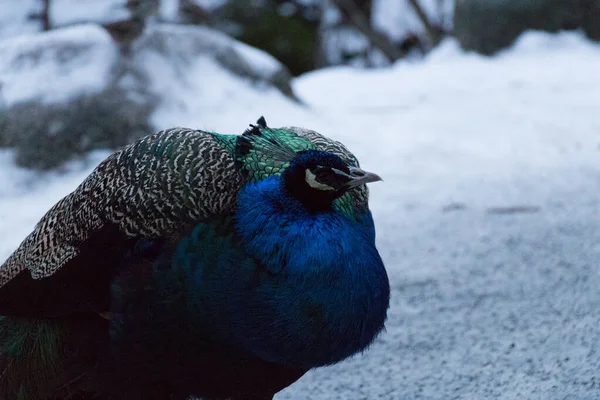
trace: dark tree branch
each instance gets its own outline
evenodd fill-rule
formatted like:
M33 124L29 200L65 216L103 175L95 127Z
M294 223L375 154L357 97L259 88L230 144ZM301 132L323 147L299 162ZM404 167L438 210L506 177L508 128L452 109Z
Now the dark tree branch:
M212 14L203 7L197 4L192 0L180 0L179 7L180 16L184 23L204 25L213 26L215 25L215 19Z
M430 21L426 13L425 13L418 0L407 0L411 5L415 11L417 15L424 27L427 33L434 45L440 42L442 38L442 33L441 29L436 28Z
M369 40L373 47L378 48L391 63L402 57L400 51L396 48L391 40L385 34L378 32L372 28L369 21L364 14L356 5L353 0L333 0L334 4L347 15L351 23Z
M49 14L50 4L50 0L42 0L42 9L40 12L39 17L42 23L42 27L43 31L49 31L51 28Z

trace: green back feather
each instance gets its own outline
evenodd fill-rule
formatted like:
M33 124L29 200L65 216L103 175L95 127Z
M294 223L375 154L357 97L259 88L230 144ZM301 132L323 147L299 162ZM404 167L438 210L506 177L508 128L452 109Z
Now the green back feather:
M230 134L223 134L212 132L210 133L218 144L222 146L231 156L234 156L235 152L237 137L240 135Z

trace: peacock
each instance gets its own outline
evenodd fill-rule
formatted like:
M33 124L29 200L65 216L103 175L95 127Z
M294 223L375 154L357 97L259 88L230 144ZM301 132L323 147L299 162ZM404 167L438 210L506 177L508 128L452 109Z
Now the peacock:
M333 364L365 350L384 329L390 297L389 278L375 243L375 229L365 184L382 180L378 175L362 170L355 156L340 143L308 129L294 127L270 128L263 117L241 134L224 134L184 128L166 129L140 139L106 158L79 186L50 209L0 269L0 393L2 399L30 400L181 400L193 397L215 400L267 400L314 368Z

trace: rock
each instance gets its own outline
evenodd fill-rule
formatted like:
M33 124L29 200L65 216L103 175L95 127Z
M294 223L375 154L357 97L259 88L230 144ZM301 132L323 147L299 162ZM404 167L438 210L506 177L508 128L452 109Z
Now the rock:
M170 84L163 72L169 70L169 78L198 83L193 88L202 87L203 81L198 82L198 77L211 76L206 81L213 93L219 90L219 83L209 82L216 78L230 81L229 87L255 83L257 99L261 96L260 87L275 87L290 98L295 98L290 85L291 76L281 64L267 54L211 29L204 27L149 24L138 39L129 44L129 51L123 52L120 44L100 25L86 24L0 41L0 147L12 147L16 149L16 160L19 165L39 169L50 169L77 155L99 148L115 149L158 129L152 118L169 91L181 90L181 85ZM211 97L203 100L202 105L211 106Z
M583 29L587 36L593 40L600 41L600 1L591 1L589 8L584 16L583 21Z
M141 103L128 98L129 93L120 87L109 87L97 93L80 95L67 102L44 105L38 102L32 101L15 104L5 115L0 139L5 137L0 143L17 148L16 161L18 165L38 169L48 169L58 166L68 159L95 149L106 148L114 149L123 146L153 130L149 122L153 105L150 96Z
M502 49L509 47L520 34L527 30L541 30L551 32L567 30L583 29L590 38L600 41L600 0L457 0L454 15L454 34L464 49L476 51L483 54L492 54Z

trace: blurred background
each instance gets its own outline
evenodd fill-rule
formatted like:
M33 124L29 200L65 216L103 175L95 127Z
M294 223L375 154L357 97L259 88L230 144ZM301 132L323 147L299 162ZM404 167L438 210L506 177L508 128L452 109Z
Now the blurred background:
M231 76L221 78L235 82L236 77L253 84L254 90L273 88L293 102L306 105L311 101L294 88L294 78L319 70L346 65L357 70L385 69L425 59L449 38L463 49L485 55L497 54L512 45L523 32L534 29L548 32L575 31L590 40L600 40L600 2L593 0L294 0L0 0L0 38L2 42L0 66L0 146L15 148L17 165L40 169L54 168L74 156L94 149L120 146L148 132L175 124L197 123L207 128L240 130L241 126L212 126L211 117L188 119L182 117L164 118L167 97L176 95L170 106L197 116L215 111L222 96L228 97L226 86L214 79L219 68ZM257 107L252 109L256 117L267 111ZM193 97L202 97L195 105ZM184 89L189 96L183 99Z
M112 151L158 129L180 126L237 134L263 115L270 126L304 126L343 142L358 156L362 166L383 176L384 182L371 185L371 206L377 224L378 245L388 268L393 292L387 330L365 354L335 366L312 372L276 397L280 399L599 399L600 269L600 0L0 0L0 261L7 257L53 204L72 190Z

